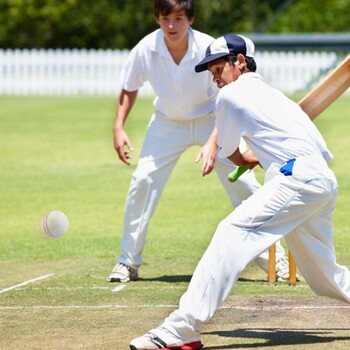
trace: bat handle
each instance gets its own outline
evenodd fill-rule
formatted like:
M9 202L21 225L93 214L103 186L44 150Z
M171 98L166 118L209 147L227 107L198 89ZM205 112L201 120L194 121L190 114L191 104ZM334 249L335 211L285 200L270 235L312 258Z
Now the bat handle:
M230 182L234 182L237 181L240 176L248 170L249 170L249 167L247 166L240 166L235 169L235 170L228 174L228 179Z

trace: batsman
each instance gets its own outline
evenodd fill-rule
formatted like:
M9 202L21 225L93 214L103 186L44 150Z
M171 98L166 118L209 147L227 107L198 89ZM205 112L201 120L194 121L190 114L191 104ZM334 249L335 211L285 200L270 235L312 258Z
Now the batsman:
M209 320L228 295L246 266L270 246L284 237L300 271L311 288L318 294L350 303L350 270L336 262L332 228L332 215L335 205L338 187L336 177L327 164L332 155L318 129L301 107L276 89L268 85L256 71L253 42L244 36L228 34L213 41L207 49L204 58L195 68L198 73L209 70L220 91L216 103L219 156L230 159L235 165L253 167L259 164L266 170L264 185L220 222L210 244L199 263L186 292L181 298L178 309L171 313L159 327L132 341L130 349L198 349L202 347L200 333L203 323ZM250 149L242 154L239 149L239 141L243 136Z

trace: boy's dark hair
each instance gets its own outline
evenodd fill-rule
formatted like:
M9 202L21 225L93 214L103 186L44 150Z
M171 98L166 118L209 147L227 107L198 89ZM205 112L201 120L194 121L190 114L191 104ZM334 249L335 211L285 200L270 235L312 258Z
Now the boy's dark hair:
M247 64L247 68L252 72L256 72L257 66L255 61L254 58L245 56L245 57ZM229 63L233 65L235 62L237 57L232 55L229 55L224 58L224 59L228 61Z
M170 14L171 12L185 10L186 16L190 19L194 17L195 4L195 0L155 0L154 3L154 11L156 19L157 17L158 19L160 15L166 16Z

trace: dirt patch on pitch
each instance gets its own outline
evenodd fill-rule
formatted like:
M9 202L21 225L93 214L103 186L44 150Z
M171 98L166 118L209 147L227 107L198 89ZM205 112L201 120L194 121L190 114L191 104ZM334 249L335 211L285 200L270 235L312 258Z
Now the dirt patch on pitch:
M265 349L277 349L283 347L283 349L319 349L350 349L350 305L345 303L327 299L305 300L287 298L231 297L215 315L209 324L204 336L210 336L207 341L219 345L205 347L205 349L217 350L222 349Z

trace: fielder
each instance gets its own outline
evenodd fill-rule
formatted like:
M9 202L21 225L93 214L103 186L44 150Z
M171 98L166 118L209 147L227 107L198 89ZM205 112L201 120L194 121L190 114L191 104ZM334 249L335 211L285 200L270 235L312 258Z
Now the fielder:
M159 201L162 192L180 156L190 147L196 145L202 146L197 158L196 163L203 157L202 172L203 176L208 175L214 167L234 207L238 205L260 187L253 172L245 174L234 185L227 180L227 176L235 167L230 161L222 159L216 162L217 154L217 147L214 109L218 90L208 72L199 75L194 72L194 66L203 56L206 48L214 39L210 36L194 30L190 27L194 20L194 0L155 0L155 17L160 28L142 39L131 52L122 71L122 88L119 97L114 128L114 145L121 161L129 165L132 145L125 130L124 125L137 97L138 91L145 81L149 81L157 96L154 102L155 110L147 130L136 171L133 174L125 206L123 236L121 242L121 252L111 273L107 278L107 282L129 282L138 278L138 270L142 262L142 254L145 244L148 225ZM276 269L279 280L289 278L288 262L283 246L277 245ZM257 261L258 265L267 272L268 268L268 253L264 252Z
M348 268L337 264L334 249L332 231L332 216L337 195L337 179L326 163L332 156L316 126L297 104L289 99L279 91L269 86L256 71L253 42L243 36L228 34L215 40L206 50L205 57L196 67L196 72L210 71L217 86L221 88L216 103L219 156L230 159L237 165L253 166L260 164L266 171L264 185L246 200L219 224L211 242L195 270L187 291L181 298L179 308L170 314L161 326L132 341L130 345L132 350L151 349L180 349L193 350L201 348L200 333L203 323L209 320L227 297L239 276L248 264L274 243L284 237L305 280L316 293L350 303L350 272ZM241 136L248 143L249 150L241 154L239 146Z

